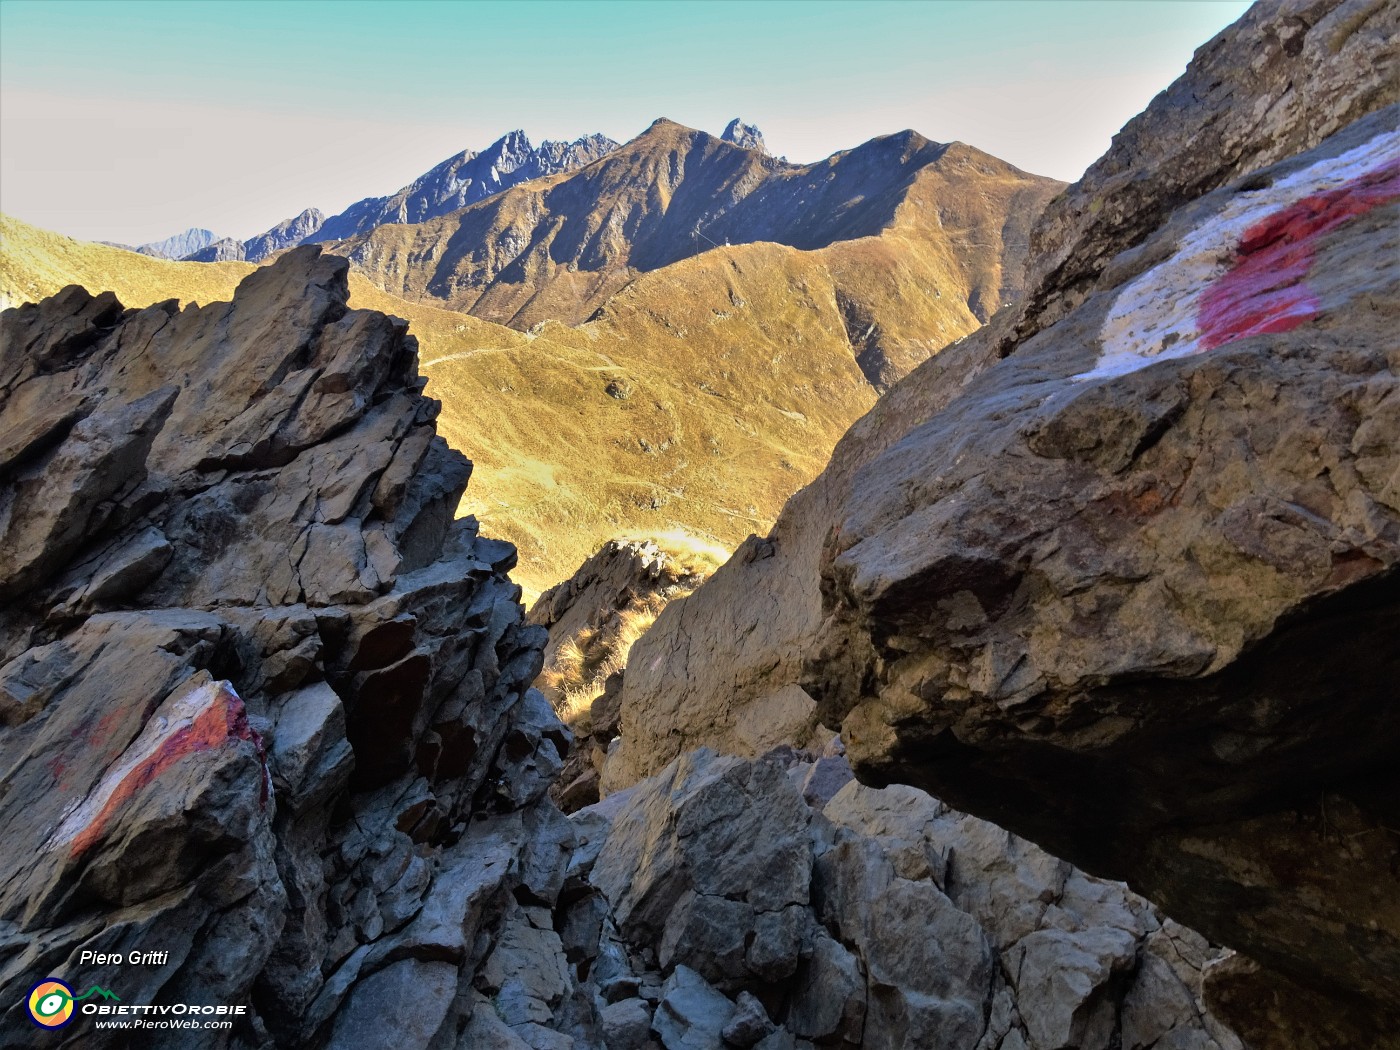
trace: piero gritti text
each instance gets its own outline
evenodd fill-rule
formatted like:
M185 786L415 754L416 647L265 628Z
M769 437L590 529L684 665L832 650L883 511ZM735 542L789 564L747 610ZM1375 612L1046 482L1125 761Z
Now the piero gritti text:
M79 958L79 965L117 966L121 965L142 966L161 966L167 964L169 957L169 950L151 950L147 951L133 950L127 953L105 953L83 950Z

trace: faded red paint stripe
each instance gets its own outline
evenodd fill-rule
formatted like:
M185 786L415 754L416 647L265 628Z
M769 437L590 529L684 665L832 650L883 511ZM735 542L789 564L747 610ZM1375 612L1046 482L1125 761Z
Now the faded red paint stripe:
M1240 237L1232 267L1203 293L1197 319L1203 349L1209 350L1248 336L1290 331L1318 314L1320 303L1304 279L1314 262L1320 238L1348 221L1358 217L1379 206L1400 200L1400 158L1379 166L1336 189L1311 195L1253 225Z
M243 701L231 689L221 687L214 700L187 725L173 733L149 756L124 775L114 787L100 810L71 843L70 856L77 857L102 838L116 813L138 792L175 764L188 756L222 747L233 739L253 742L261 761L264 757L262 739L249 725ZM266 804L267 784L264 776L261 802Z

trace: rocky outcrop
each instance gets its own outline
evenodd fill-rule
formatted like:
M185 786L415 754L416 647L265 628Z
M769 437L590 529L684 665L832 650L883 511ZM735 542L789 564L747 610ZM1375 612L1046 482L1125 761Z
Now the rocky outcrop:
M0 1045L33 1045L24 991L46 976L112 991L126 1006L238 1008L233 1030L154 1032L160 1046L479 1046L460 1035L472 1022L474 988L492 980L484 960L511 932L517 901L554 904L573 836L544 794L568 747L567 735L531 682L539 670L546 631L527 625L508 573L515 551L452 517L471 465L434 434L437 403L423 396L414 343L401 320L348 308L346 263L307 247L246 278L231 303L125 310L110 293L93 297L78 287L0 316L0 820L7 847L0 859ZM85 1014L72 1029L85 1045L128 1046L129 1033L99 1031ZM128 964L130 951L153 953L147 965Z
M692 751L647 780L572 817L579 840L559 927L569 961L603 1003L598 1016L649 1028L666 1050L758 1046L768 1050L813 1046L945 1050L1050 1050L1065 1047L1191 1047L1232 1050L1241 1044L1201 1008L1200 974L1222 955L1118 884L1096 880L991 824L957 813L912 787L874 790L856 783L838 748L808 755L784 748L755 761ZM640 1046L621 1037L608 1046Z
M755 150L762 153L767 153L766 145L762 133L756 126L745 123L736 117L726 126L721 135L722 140L741 147Z
M1388 757L1400 738L1393 706L1396 561L1400 561L1395 326L1398 317L1396 11L1382 3L1297 2L1258 6L1211 44L1036 228L1042 263L1026 302L900 382L840 443L824 476L792 500L770 538L751 541L694 596L671 606L636 647L623 690L622 747L604 779L618 788L700 742L735 748L743 715L798 687L817 702L814 720L842 728L857 774L877 784L902 780L1004 825L1097 874L1126 879L1174 917L1253 957L1263 970L1233 977L1218 999L1256 1045L1391 1045L1400 1001L1393 834L1397 786Z

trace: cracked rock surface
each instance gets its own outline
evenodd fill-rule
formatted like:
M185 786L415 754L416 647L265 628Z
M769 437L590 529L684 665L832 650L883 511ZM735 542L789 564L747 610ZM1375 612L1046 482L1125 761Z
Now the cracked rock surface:
M598 1000L602 1031L614 1031L628 1018L650 1013L653 1045L667 1049L828 1047L966 1050L1085 1048L1239 1050L1242 1044L1203 1009L1201 971L1225 955L1119 884L1096 879L994 825L956 812L917 789L897 785L880 791L856 783L849 768L829 799L803 791L819 765L840 756L782 749L752 761L703 749L686 754L654 776L570 817L578 839L558 921L577 980Z
M531 683L539 670L545 630L524 624L510 545L480 537L472 520L452 521L471 465L434 434L437 403L423 396L414 341L400 320L347 308L346 263L310 247L248 277L231 303L132 310L77 288L0 316L0 825L8 845L0 859L0 1044L32 1046L22 991L44 974L61 974L74 988L112 987L126 1004L234 1004L248 1009L231 1033L163 1032L151 1046L452 1046L470 1020L475 985L498 980L483 963L493 943L522 937L517 897L547 910L561 886L572 832L544 795L568 748L567 735ZM158 967L81 964L80 952L167 951ZM85 1029L82 1045L119 1045L120 1035Z

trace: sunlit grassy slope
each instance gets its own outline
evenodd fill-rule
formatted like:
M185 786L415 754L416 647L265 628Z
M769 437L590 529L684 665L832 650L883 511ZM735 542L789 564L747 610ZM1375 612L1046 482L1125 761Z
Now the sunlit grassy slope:
M712 252L645 275L614 300L600 319L576 328L549 322L530 335L445 309L396 299L352 272L352 305L403 316L418 339L430 393L444 403L439 430L477 463L461 512L478 514L489 533L514 541L522 552L516 577L531 596L567 575L606 540L622 533L653 533L678 525L730 548L751 531L765 531L787 497L819 471L837 437L876 397L856 365L826 263L811 253L771 244L752 244ZM203 302L227 299L251 265L174 263L62 237L9 218L0 218L0 295L7 304L41 298L71 283L114 292L129 307L170 298Z

